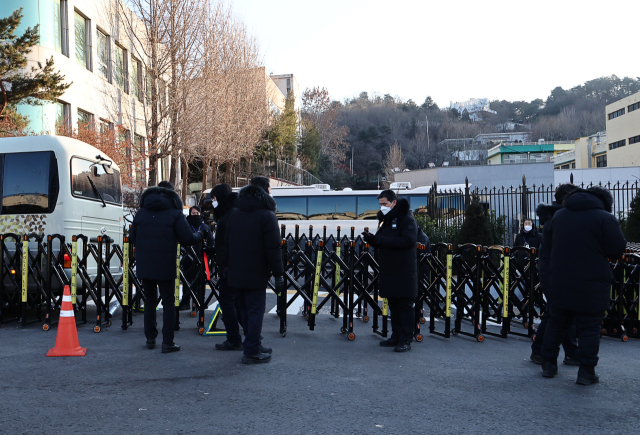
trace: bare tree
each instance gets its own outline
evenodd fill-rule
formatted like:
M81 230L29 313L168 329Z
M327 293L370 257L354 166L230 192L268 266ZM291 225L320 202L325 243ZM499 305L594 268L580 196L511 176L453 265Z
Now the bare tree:
M395 181L395 173L403 171L406 167L405 160L400 146L396 140L390 147L385 159L383 166L386 180L385 184L389 184L390 182Z

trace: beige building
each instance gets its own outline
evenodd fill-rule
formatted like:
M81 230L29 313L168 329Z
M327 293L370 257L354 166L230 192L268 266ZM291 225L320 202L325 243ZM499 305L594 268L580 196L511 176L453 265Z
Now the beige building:
M282 74L278 75L270 74L269 76L273 82L285 97L292 91L295 99L295 105L294 105L296 112L300 112L301 108L301 95L299 83L293 74Z
M599 132L591 136L579 138L575 140L575 146L574 150L569 151L557 154L553 157L554 169L580 169L602 167L607 167L607 136L605 132Z
M640 93L637 93L606 106L606 118L607 140L608 147L607 154L607 166L613 167L640 166Z

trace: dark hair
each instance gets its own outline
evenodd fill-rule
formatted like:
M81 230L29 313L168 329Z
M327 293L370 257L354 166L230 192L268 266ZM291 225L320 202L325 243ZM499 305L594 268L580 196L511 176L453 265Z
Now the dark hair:
M270 185L270 181L269 178L262 176L256 176L251 179L250 184L256 186L261 187L264 191L268 193Z
M524 219L523 222L523 223L527 221L529 221L533 223L533 219L528 217Z
M379 199L384 198L388 200L390 202L396 201L398 199L396 193L392 190L384 190L379 194L377 198Z
M193 209L197 210L199 212L197 213L202 213L202 211L200 207L196 206L193 206L189 208L189 215L191 215Z
M157 186L159 187L175 190L174 186L168 181L164 180L160 182L159 182Z
M232 193L232 189L228 184L222 183L213 187L210 193L210 197L217 197L215 198L219 201L217 202L223 202L226 197Z
M562 203L566 198L570 194L579 189L578 187L573 184L569 183L559 185L556 189L555 194L555 198L557 202Z

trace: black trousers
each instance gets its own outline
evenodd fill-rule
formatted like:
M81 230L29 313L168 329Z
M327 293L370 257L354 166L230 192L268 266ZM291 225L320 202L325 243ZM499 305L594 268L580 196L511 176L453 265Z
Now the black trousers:
M237 296L233 288L230 288L227 284L225 279L221 278L219 289L219 304L222 311L223 320L227 334L227 340L233 344L240 343L242 340L239 329L239 319L236 307Z
M545 312L541 317L541 321L536 331L535 338L531 346L533 354L541 354L542 350L544 337L551 314L552 307L548 306ZM572 358L578 358L578 346L576 336L576 328L573 323L567 330L562 341L562 345L565 355Z
M401 343L406 342L412 342L413 338L415 317L414 308L414 298L387 298L391 316L392 340L397 340Z
M556 361L559 353L559 347L564 338L566 332L575 320L576 332L579 344L578 355L581 365L590 366L596 366L599 358L598 357L602 320L605 312L585 313L580 313L555 307L551 311L551 315L547 327L543 342L542 355L549 360Z
M144 317L144 325L145 335L147 339L155 339L158 335L158 331L156 327L156 309L158 301L158 287L163 305L163 324L162 328L163 342L169 344L174 342L175 314L175 280L161 281L143 279L142 282L145 296Z
M235 293L237 297L239 310L239 314L245 334L244 347L244 355L254 355L260 353L262 327L266 303L266 289L231 288Z

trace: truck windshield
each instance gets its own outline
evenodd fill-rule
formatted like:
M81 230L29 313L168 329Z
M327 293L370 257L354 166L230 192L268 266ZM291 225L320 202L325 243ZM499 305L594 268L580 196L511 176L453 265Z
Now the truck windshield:
M43 152L9 153L0 156L0 173L2 173L2 182L1 186L2 194L2 214L31 214L52 213L55 207L59 188L58 178L57 163L53 152L47 151Z
M113 174L107 174L101 165L78 157L71 158L72 186L72 192L73 196L102 202L100 195L95 191L97 189L102 196L105 202L120 205L122 204L122 194L121 187L120 172L115 169ZM93 187L90 181L92 181L96 188Z

